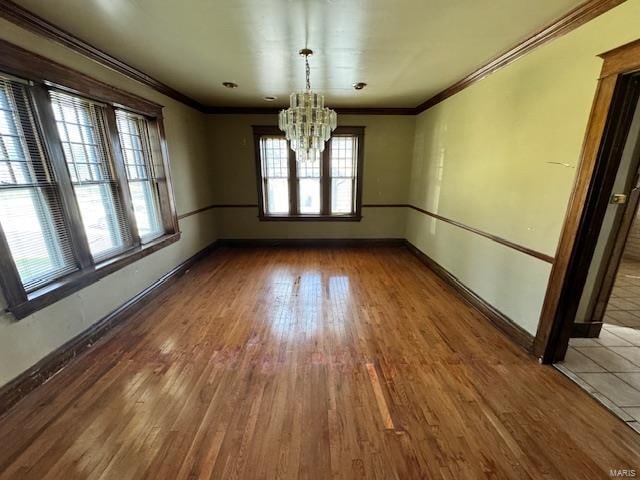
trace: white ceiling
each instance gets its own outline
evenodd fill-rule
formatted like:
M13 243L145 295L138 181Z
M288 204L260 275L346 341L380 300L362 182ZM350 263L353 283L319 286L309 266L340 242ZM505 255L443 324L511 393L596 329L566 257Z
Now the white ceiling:
M306 45L316 52L311 61L311 86L326 94L328 105L336 107L413 107L445 88L577 6L585 0L182 0L16 0L18 4L84 40L204 104L219 106L273 106L287 104L289 92L304 87L304 63L296 52ZM236 81L241 87L232 91L221 86L222 81ZM353 91L351 83L365 81L370 85L360 92ZM279 97L275 104L262 100L267 94Z

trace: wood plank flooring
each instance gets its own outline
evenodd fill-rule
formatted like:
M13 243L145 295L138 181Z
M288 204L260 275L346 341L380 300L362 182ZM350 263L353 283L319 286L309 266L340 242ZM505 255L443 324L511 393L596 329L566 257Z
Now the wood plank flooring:
M0 479L359 479L586 479L609 478L609 469L640 469L640 437L559 372L541 364L516 347L403 248L286 248L222 249L201 262L132 318L20 403L0 421Z

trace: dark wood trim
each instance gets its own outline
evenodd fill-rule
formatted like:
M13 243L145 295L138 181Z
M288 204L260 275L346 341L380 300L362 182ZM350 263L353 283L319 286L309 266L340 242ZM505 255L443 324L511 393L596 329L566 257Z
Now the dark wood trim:
M391 115L412 116L416 114L414 107L337 107L335 109L338 114L343 115Z
M362 208L409 208L424 214L479 235L525 254L529 255L549 263L554 263L555 258L544 253L533 250L500 237L480 230L412 205L408 204L362 204ZM340 217L334 216L327 218L320 216L311 216L291 218L270 216L262 219L269 221L323 221L327 220L334 221L358 221L351 216ZM179 219L185 218L210 209L227 208L259 208L259 204L214 204L189 212L179 215Z
M110 258L89 268L75 272L28 294L26 302L15 305L11 305L6 309L13 314L16 319L21 319L74 293L96 282L102 278L164 247L176 242L180 239L180 233L166 235L146 244L132 248L115 257Z
M122 204L122 208L126 223L122 228L127 228L132 240L132 244L136 246L141 244L141 240L138 233L136 219L131 195L128 183L125 162L116 121L116 116L114 108L105 108L103 114L103 118L107 147L111 150L112 166L116 172L115 177L117 184L117 190L114 194L114 198L120 200Z
M321 157L320 174L320 193L321 215L330 215L331 207L330 201L331 199L330 163L332 147L332 142L328 141Z
M397 115L410 116L415 115L415 107L351 107L339 108L333 108L339 115ZM288 106L270 107L262 107L212 106L207 106L204 113L214 115L218 114L263 115L277 115L283 109L289 108Z
M166 233L177 233L180 231L175 196L172 179L171 165L164 127L164 123L162 118L150 118L147 123L147 130L151 152L151 158L154 165L154 177L158 190L160 205L160 210L164 229ZM160 167L161 172L156 169L156 166ZM162 173L159 177L158 173Z
M44 19L9 0L0 0L0 16L23 28L60 44L102 65L150 87L166 96L185 104L202 112L206 112L206 107L199 102L157 80L138 69L84 41L68 32L52 24ZM0 54L1 58L5 54Z
M288 168L289 176L288 180L289 194L289 216L292 216L299 211L299 185L296 157L295 153L290 147L288 150ZM259 211L260 220L264 220L268 218L263 207ZM262 170L260 166L260 170L255 170L260 173L261 182L265 185L267 181L263 179ZM255 140L259 142L259 139Z
M256 202L255 204L214 204L199 208L195 210L191 211L178 215L178 219L182 219L211 209L228 208L259 208L259 206ZM409 204L363 204L362 207L365 208L409 208Z
M302 214L298 215L284 215L280 216L274 215L260 215L258 220L268 222L274 221L289 222L315 222L319 221L326 222L357 222L361 221L362 217L361 215L337 215L311 214L307 215Z
M0 0L0 16L28 30L65 46L76 52L149 87L169 97L206 114L261 114L270 115L277 114L282 107L268 107L208 106L170 87L138 69L91 45L9 0ZM447 88L414 107L350 107L336 108L337 114L350 115L416 115L437 104L542 45L569 32L624 2L626 0L588 0L552 23L512 48L494 58L481 67Z
M442 216L413 205L408 205L408 207L419 212L471 232L484 237L500 244L518 251L525 254L546 262L553 264L555 260L554 257L546 254L515 243L498 236L485 232L474 227L469 226L462 223Z
M27 296L14 260L10 253L10 249L4 233L0 225L0 285L5 300L9 305L22 303L27 300Z
M572 327L571 338L598 338L600 334L602 328L603 322L575 322Z
M271 239L218 239L217 244L221 247L246 248L263 247L364 247L387 246L400 247L405 245L405 239L397 238L293 238Z
M534 348L534 353L542 358L547 363L551 362L555 346L552 342L552 332L555 328L556 316L565 279L573 251L580 220L583 214L590 182L594 171L602 137L604 133L606 120L612 99L616 81L615 77L609 77L599 83L594 104L590 116L589 124L582 150L580 164L573 190L565 216L564 224L556 252L556 261L552 269L545 296Z
M362 204L363 209L364 208L410 208L410 204Z
M30 91L33 102L34 110L40 130L42 143L53 172L60 194L61 207L66 225L69 230L70 239L75 258L80 269L92 267L93 259L89 247L79 208L76 200L74 191L55 120L53 110L49 107L50 103L49 95L44 85L35 85Z
M261 216L265 210L265 198L264 194L265 186L265 182L262 170L260 144L260 137L263 135L275 135L278 127L272 126L252 126L254 150L254 163L258 203L258 216Z
M13 75L38 82L43 82L71 92L103 102L114 104L147 116L162 117L162 106L138 96L121 90L61 64L6 41L0 39L0 69Z
M412 254L416 256L419 260L435 273L445 282L458 292L463 299L470 305L482 314L496 327L515 343L526 350L527 352L531 352L533 347L534 337L515 323L505 315L487 302L466 286L456 277L430 257L407 240L404 241L405 245Z
M84 331L55 350L39 361L33 366L8 383L0 388L0 416L4 415L14 404L41 385L102 338L112 329L128 320L145 305L197 262L205 257L215 250L218 245L214 242L172 269L152 284L107 315L96 322Z
M179 220L213 209L222 208L259 208L258 204L213 204L182 214L178 215Z
M497 56L482 66L449 87L426 100L415 108L415 114L419 114L461 91L480 80L520 58L536 48L571 31L624 2L626 0L588 0L534 34L517 45Z
M253 125L253 130L255 173L258 196L258 217L260 221L360 221L362 217L361 213L364 157L364 134L366 126L339 126L333 131L333 136L353 136L357 137L358 156L356 160L356 182L354 196L354 213L346 215L330 215L330 186L328 181L330 148L330 144L325 148L321 160L321 214L297 214L298 208L298 191L297 166L294 152L289 148L289 215L266 215L264 205L264 185L265 181L262 175L261 153L259 144L261 136L276 136L284 138L284 134L276 125Z
M37 120L38 133L55 178L65 223L79 270L25 295L19 296L12 293L12 285L2 279L9 311L17 318L22 318L96 281L103 276L177 240L178 224L170 181L168 153L164 139L161 106L112 87L66 67L4 41L0 40L0 71L23 77L31 81L28 90L33 113ZM88 244L52 110L50 106L49 89L60 89L105 103L104 112L99 115L101 137L104 141L114 168L113 176L116 181L111 184L117 202L122 202L126 221L126 228L130 229L132 241L121 254L96 264L89 250ZM143 247L134 231L136 222L128 190L113 108L121 108L142 114L149 124L155 127L149 129L153 135L154 155L156 163L163 166L163 175L158 181L161 200L161 208L166 234Z
M622 53L624 46L614 50L615 54L606 55L590 116L581 154L578 172L565 217L564 223L544 301L534 347L534 353L541 358L543 363L550 363L564 357L571 331L571 324L576 317L569 314L575 303L576 288L582 289L584 284L578 277L574 278L580 261L584 262L587 257L580 256L595 246L583 241L594 228L601 226L594 223L593 210L598 199L597 191L603 190L596 184L604 179L607 170L604 159L606 141L614 135L613 130L615 121L610 113L616 109L621 85L620 80L628 67L630 73L636 71L640 57L640 43L636 41L627 45L633 55L627 56ZM608 62L616 62L615 69ZM586 261L590 262L590 256Z
M640 39L618 47L602 54L599 56L605 61L601 73L600 78L604 78L611 75L618 75L624 73L628 73L640 70Z
M620 76L616 84L605 127L592 173L590 177L582 214L578 219L577 227L564 281L561 287L559 301L554 317L554 327L551 333L550 343L543 356L544 362L555 362L563 360L567 350L569 340L600 233L602 224L608 205L633 116L640 94L640 76L634 79L626 76Z
M56 26L39 16L23 8L10 0L0 0L0 16L13 23L27 30L63 45L75 52L125 76L149 87L166 96L206 114L264 114L273 115L278 113L283 107L258 107L208 106L191 97L172 88L138 69L94 46L72 34ZM415 115L415 107L346 107L336 109L337 113L348 115ZM4 53L0 51L0 57L4 57Z
M353 218L362 218L362 205L363 187L364 171L365 139L364 133L366 127L356 126L346 126L344 127L338 127L334 133L338 136L343 135L354 135L357 139L357 148L356 171L354 199L354 206L355 206Z

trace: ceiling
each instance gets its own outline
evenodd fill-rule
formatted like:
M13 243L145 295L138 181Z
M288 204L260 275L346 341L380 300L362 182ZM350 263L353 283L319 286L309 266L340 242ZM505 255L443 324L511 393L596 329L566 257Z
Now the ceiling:
M304 88L304 62L296 53L305 45L316 52L310 60L312 87L325 93L328 106L336 107L414 107L576 7L585 0L191 0L187 1L165 0L16 0L18 4L70 33L206 105L268 107L287 104L290 91ZM225 81L237 82L240 87L231 91L220 84ZM367 89L356 91L350 85L360 81L368 83ZM277 96L276 102L265 102L264 96Z

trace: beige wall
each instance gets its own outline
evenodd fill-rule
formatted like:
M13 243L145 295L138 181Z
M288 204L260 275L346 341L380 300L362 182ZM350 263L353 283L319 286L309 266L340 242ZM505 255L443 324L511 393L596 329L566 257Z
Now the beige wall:
M568 34L544 46L421 114L417 119L409 198L413 204L549 255L554 255L575 175L582 142L601 64L598 54L640 37L640 0L630 0ZM495 243L480 239L477 235L412 212L408 217L407 238L440 263L469 287L528 331L535 334L550 269L549 264ZM568 168L550 162L568 163Z
M201 214L190 216L180 221L182 236L180 241L147 257L56 303L20 321L14 321L7 315L0 314L0 386L34 364L40 359L128 300L177 265L216 239L215 211L210 210ZM76 54L65 48L0 19L0 38L4 39L59 62L112 85L164 105L165 125L178 213L184 213L211 204L213 199L210 177L210 165L207 153L205 116L200 113Z
M365 140L363 170L363 204L403 204L407 202L407 187L410 169L415 117L407 116L365 116L339 115L338 124L346 126L365 126ZM406 208L364 208L362 222L259 222L256 208L219 208L220 238L355 238L359 237L404 238ZM210 153L215 166L215 171L213 188L217 204L258 204L252 125L277 125L277 117L269 115L211 115L208 119Z

